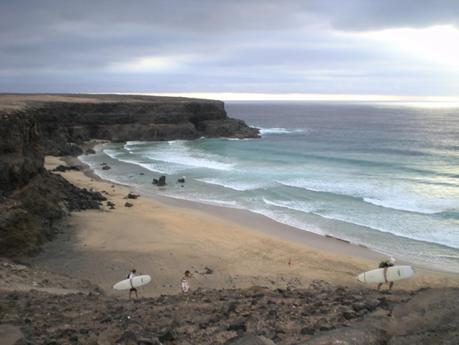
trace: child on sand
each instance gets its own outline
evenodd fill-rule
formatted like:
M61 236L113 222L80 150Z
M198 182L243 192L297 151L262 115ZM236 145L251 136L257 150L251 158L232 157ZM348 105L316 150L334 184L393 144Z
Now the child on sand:
M181 288L183 293L188 293L188 292L190 288L189 279L193 278L192 277L192 275L190 271L188 270L186 271L185 271L184 275L181 280Z
M136 299L138 299L137 289L133 287L132 282L131 280L131 289L129 291L129 299L131 299L131 296L134 291L135 295ZM132 269L126 278L130 280L136 276L136 269Z
M379 268L384 268L384 278L386 283L388 282L387 279L387 269L390 267L394 266L395 260L396 262L395 258L391 257L389 260L385 260L383 261L379 264ZM389 282L389 289L390 291L393 286L394 282ZM383 283L379 283L377 287L378 292L379 291Z

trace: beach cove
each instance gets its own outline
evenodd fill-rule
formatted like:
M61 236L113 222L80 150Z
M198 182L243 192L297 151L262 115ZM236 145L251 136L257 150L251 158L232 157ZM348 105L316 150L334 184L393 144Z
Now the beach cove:
M343 224L320 228L326 236L320 235L312 222L300 219L301 226L296 227L249 207L222 207L220 196L227 196L228 206L252 206L241 203L247 195L266 192L270 198L256 198L281 208L278 214L292 216L293 212L283 202L287 196L294 202L305 196L313 202L329 199L328 206L348 213L349 205L366 207L354 209L404 213L410 220L431 219L447 226L454 223L454 206L439 214L408 216L413 212L367 206L372 199L310 191L293 186L269 186L254 189L245 181L266 183L274 177L264 173L285 171L290 175L278 181L290 183L291 174L317 173L320 178L325 169L331 172L347 173L355 161L345 160L345 169L311 168L304 165L305 155L294 156L303 159L301 165L281 164L265 155L234 157L230 150L243 146L242 154L258 147L277 148L283 137L311 141L314 137L297 137L310 133L291 126L282 128L275 124L261 131L227 115L221 102L151 97L121 97L113 95L3 95L6 107L0 115L3 153L0 157L2 197L0 222L1 234L0 297L3 312L0 321L0 335L11 344L22 338L31 343L138 344L251 344L255 341L265 344L321 344L339 339L359 339L359 344L390 342L412 344L414 339L450 339L456 336L457 312L458 276L413 263L417 274L413 278L398 282L390 293L356 281L357 274L376 267L390 252L379 253L363 243L338 236ZM132 268L152 276L152 282L139 289L139 300L128 300L128 292L113 291L112 285L125 277ZM409 174L442 174L442 180L432 181L432 188L453 187L455 177L447 171L449 164L438 166L436 171L409 170ZM156 164L176 169L174 173L166 173L167 185L159 188L151 183L160 176ZM186 269L193 273L190 294L180 293L180 282ZM454 197L436 206L434 194L421 207L447 207ZM428 242L420 245L454 253L455 249ZM128 150L132 162L122 162L116 150ZM202 196L206 199L173 197L176 191ZM258 170L252 158L275 164ZM313 157L313 161L338 163L342 160ZM455 239L455 232L437 232L431 233ZM143 152L154 154L153 162L144 162ZM172 114L173 123L165 123L164 111ZM448 144L438 158L450 157ZM232 186L215 186L217 177ZM367 226L368 234L378 236L377 230ZM259 174L253 179L245 168ZM397 256L397 263L412 263ZM223 149L223 154L212 152L212 148ZM404 243L420 244L405 237ZM408 227L418 232L423 227ZM202 152L202 144L211 150ZM419 180L407 179L411 185ZM262 137L268 132L272 138Z
M227 209L197 206L189 202L166 202L142 196L134 200L125 198L131 190L126 186L114 184L89 175L86 167L86 174L82 171L69 171L59 174L78 187L100 191L116 205L114 211L107 208L73 213L69 221L69 229L44 247L43 252L33 259L36 267L63 273L98 284L108 293L123 296L119 292L115 293L111 288L115 282L122 279L130 269L135 267L138 272L152 275L152 283L141 290L142 297L179 293L181 276L187 268L193 272L192 288L240 288L252 286L281 287L305 287L315 280L323 280L335 284L350 286L361 285L356 280L357 274L375 267L384 256L365 248L300 230L295 231L261 216L254 218L237 212L232 219ZM422 287L438 287L459 286L459 276L452 274L428 271L418 267L415 278L396 283L395 289L416 289ZM46 157L46 169L53 169L64 162L60 158ZM133 203L133 207L124 207L125 202Z

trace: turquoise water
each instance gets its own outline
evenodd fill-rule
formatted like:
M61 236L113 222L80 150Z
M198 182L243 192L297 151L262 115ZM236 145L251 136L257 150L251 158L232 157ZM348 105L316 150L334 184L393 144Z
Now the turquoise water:
M135 142L104 145L96 155L82 156L82 160L91 165L101 177L128 184L145 193L157 193L178 198L243 209L262 214L279 222L321 234L328 234L358 243L405 260L451 271L459 272L459 109L428 109L394 105L318 103L264 103L258 102L240 103L235 102L225 104L229 114L261 129L262 138L253 140L201 139L193 141ZM167 174L169 185L162 190L151 185L152 178ZM188 182L183 187L174 181L185 175ZM106 162L113 168L107 171L101 170L100 162Z

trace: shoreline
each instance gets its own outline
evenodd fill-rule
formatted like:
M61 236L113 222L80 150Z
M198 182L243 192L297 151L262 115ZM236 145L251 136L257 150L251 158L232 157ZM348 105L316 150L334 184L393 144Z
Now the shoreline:
M350 241L329 235L322 235L279 222L267 216L247 210L203 203L198 201L177 198L170 196L161 195L153 192L147 195L141 195L167 206L190 209L217 216L221 218L249 228L261 233L277 237L282 240L287 240L298 244L302 244L316 249L329 251L338 247L340 253L354 257L369 260L380 260L388 257L386 255L363 245L350 242ZM90 178L127 188L137 193L142 193L133 186L105 179L101 177L87 164L78 158L67 157L63 160L69 164L78 165L84 167L82 172ZM94 147L102 143L96 143Z
M251 210L228 207L170 196L162 195L152 191L152 193L142 195L167 206L190 209L212 215L216 215L220 218L233 222L257 232L292 242L296 244L304 245L314 249L331 252L337 251L341 254L356 258L378 262L390 256L362 244L354 243L345 239L329 235L324 235L302 229L286 224L280 222L265 215L250 211ZM81 160L77 157L65 157L63 160L69 164L77 165L83 167L82 172L88 177L127 188L136 193L141 194L144 192L130 185L102 178L86 163ZM459 273L441 269L437 267L432 268L425 265L407 260L397 259L397 264L410 265L417 269L428 272L451 275L459 277ZM106 142L93 142L90 147L95 149L97 146L106 144Z
M373 285L363 285L355 280L358 274L375 268L383 255L349 243L281 225L267 217L242 210L230 210L226 208L173 199L157 199L143 195L136 199L126 199L127 194L135 191L131 188L103 180L86 168L81 171L69 171L59 174L78 187L100 191L117 206L112 210L105 205L100 209L72 213L67 222L68 229L52 241L45 245L42 252L30 260L35 267L90 281L102 287L107 294L126 297L123 293L112 291L112 285L123 279L130 269L135 268L141 274L151 274L152 282L140 291L143 297L179 293L180 287L179 283L184 270L191 270L195 277L190 284L192 288L216 289L243 288L254 286L263 286L271 288L302 288L320 279L336 285L374 287ZM425 287L459 286L459 276L442 272L433 272L420 268L414 278L397 282L394 289L410 290ZM60 158L47 157L46 166L48 170L63 162ZM126 201L132 203L134 207L123 207ZM73 158L69 163L76 164Z

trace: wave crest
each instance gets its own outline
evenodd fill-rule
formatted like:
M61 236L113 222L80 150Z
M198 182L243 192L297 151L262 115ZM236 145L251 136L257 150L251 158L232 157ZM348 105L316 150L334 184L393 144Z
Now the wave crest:
M289 134L302 133L306 131L303 129L291 129L279 127L267 128L261 128L260 126L259 130L261 135L276 135Z

